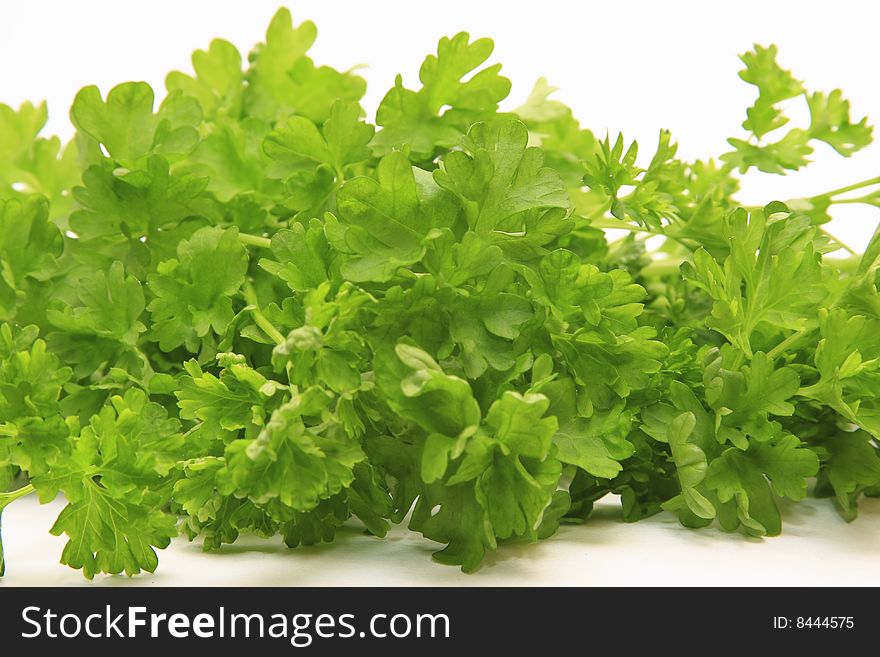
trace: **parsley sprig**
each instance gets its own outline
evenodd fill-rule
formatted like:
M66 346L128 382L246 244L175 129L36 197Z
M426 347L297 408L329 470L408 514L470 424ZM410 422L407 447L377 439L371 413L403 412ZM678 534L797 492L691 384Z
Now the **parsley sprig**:
M845 518L854 519L860 496L880 494L880 231L862 251L833 237L825 228L839 204L880 205L880 176L803 198L746 207L736 201L740 174L753 170L777 175L803 168L814 148L830 147L845 158L871 143L867 119L854 119L840 90L812 91L777 63L777 49L757 46L743 56L741 78L758 91L730 151L714 159L683 161L668 130L645 162L635 141L593 135L540 79L523 107L499 110L510 89L488 39L444 38L423 63L415 89L399 78L378 107L375 126L363 118L364 79L317 63L308 54L317 30L281 9L248 58L219 38L192 56L193 73L171 72L163 99L144 82L80 90L70 112L77 134L69 144L42 135L46 104L0 109L0 510L27 494L67 501L51 531L68 539L60 560L85 574L153 572L161 549L180 533L212 550L247 533L281 537L290 547L329 541L348 522L379 538L398 522L442 545L436 560L473 570L502 543L547 538L562 524L587 520L596 499L618 494L628 522L666 510L685 524L771 537L783 529L779 499L831 496ZM787 102L806 102L809 124L793 128L783 111Z

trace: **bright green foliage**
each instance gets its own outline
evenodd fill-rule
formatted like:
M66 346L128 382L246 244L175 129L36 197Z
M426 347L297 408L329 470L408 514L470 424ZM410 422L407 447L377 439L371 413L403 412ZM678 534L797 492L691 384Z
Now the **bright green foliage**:
M6 320L16 316L16 308L24 303L29 293L33 293L40 283L56 274L57 259L62 249L62 237L60 231L49 219L49 205L44 197L33 196L23 200L14 199L0 200L0 318Z
M242 57L233 44L222 39L216 39L211 42L207 51L197 50L193 53L192 62L195 75L191 76L178 71L170 72L166 79L166 86L169 92L180 91L183 95L195 98L201 107L205 117L215 119L219 113L228 113L236 117L240 112L243 88Z
M684 524L768 537L782 532L782 499L830 496L847 521L856 517L860 498L880 492L880 231L859 257L828 258L843 246L822 229L840 200L880 206L880 190L852 199L847 192L880 186L880 177L808 198L744 208L737 203L738 171L784 172L804 166L817 141L847 157L871 142L871 126L853 119L840 91L810 92L762 46L744 55L741 77L759 92L729 153L703 161L684 162L664 129L648 162L623 135L598 140L541 79L520 109L499 113L511 85L489 61L494 44L462 33L442 40L421 66L417 91L397 79L369 123L362 78L315 63L308 54L317 30L281 9L248 57L219 38L192 56L193 73L171 72L164 99L143 82L123 83L106 93L89 86L76 95L70 115L78 133L70 145L40 136L46 105L0 108L0 509L33 490L44 503L62 495L67 503L51 531L68 539L60 559L85 574L153 572L159 550L181 533L213 550L246 534L281 537L290 547L328 542L351 520L378 538L399 522L441 545L435 559L472 571L503 544L548 538L561 524L587 520L596 500L616 493L627 522L666 510ZM782 104L804 97L810 124L791 128ZM629 231L624 239L608 239L604 229Z
M337 100L359 100L365 90L365 80L349 72L339 72L328 66L316 66L306 53L316 39L317 29L309 20L294 28L289 10L281 8L273 18L267 30L265 43L257 45L249 57L251 64L245 76L249 83L244 94L244 110L247 115L268 121L274 121L296 114L318 123L323 123L328 117L331 108Z
M276 410L259 436L253 441L241 440L233 442L227 447L228 479L227 487L240 497L245 495L257 503L264 503L276 498L284 507L297 511L308 511L314 508L320 500L332 497L353 482L353 466L365 458L360 446L347 438L339 425L328 429L307 427L302 420L303 400L295 399Z
M61 366L57 356L47 351L45 342L37 338L37 327L29 326L13 331L9 324L3 324L0 332L0 434L0 465L25 470L28 474L39 475L47 473L55 463L61 461L68 446L69 429L62 416L59 400L64 386L71 378L71 368Z
M108 272L98 271L93 277L81 279L76 289L77 301L72 306L60 301L46 311L46 319L59 331L53 331L48 337L54 351L76 366L76 373L82 377L92 374L103 364L129 366L136 372L140 355L137 348L139 336L147 329L139 320L145 308L144 293L140 282L134 276L126 276L121 262L115 260Z
M684 277L704 291L714 300L708 326L725 336L735 346L751 356L755 337L781 330L802 330L815 327L818 308L822 306L830 290L817 253L823 249L817 230L812 226L808 217L790 212L785 206L770 205L762 210L755 210L750 214L740 208L724 218L722 227L730 252L721 264L704 249L699 249L694 253L693 264L687 263L683 268Z
M2 147L0 154L0 201L7 199L23 199L32 194L39 194L49 199L53 216L62 217L70 211L69 189L78 182L80 173L77 164L77 151L74 141L62 148L61 140L56 137L41 137L40 133L48 118L48 111L45 103L36 106L27 101L16 110L0 102L0 143Z
M179 378L174 393L177 398L181 419L201 421L200 429L215 438L221 438L222 432L260 427L263 423L263 406L275 393L280 386L275 382L269 380L246 364L244 357L234 354L219 354L217 359L222 368L219 377L203 370L195 360L184 362L186 374Z
M198 142L198 133L195 127L201 120L201 107L193 98L172 92L162 104L157 113L153 113L154 95L151 86L141 82L131 82L116 86L107 94L106 102L102 99L98 88L94 86L85 87L78 93L71 109L71 118L78 129L99 143L116 162L123 164L133 163L140 158L151 153L171 155L189 153Z
M341 176L346 167L369 158L371 154L368 146L375 132L374 127L360 120L361 110L357 103L337 101L332 107L329 116L320 130L311 120L301 116L292 116L279 128L266 138L264 149L269 156L278 161L290 163L291 168L296 168L299 159L305 159L313 163L328 165L335 173Z
M70 453L46 474L35 477L33 483L43 501L52 499L60 490L69 501L51 530L56 535L66 534L69 539L61 558L62 562L81 570L88 579L101 572L135 574L143 570L153 573L159 561L153 548L165 548L176 533L174 517L163 510L171 495L166 479L179 457L186 451L178 420L169 417L164 407L149 401L142 390L132 388L122 396L114 396L70 444Z
M433 175L437 183L460 198L469 230L479 235L485 235L516 256L531 258L538 254L537 249L569 229L568 223L563 221L570 204L563 183L557 172L543 166L543 155L538 148L527 148L528 131L519 120L497 120L490 123L478 123L473 126L464 141L465 151L451 151L442 161L441 169Z
M238 240L236 228L225 230L219 227L201 228L187 240L180 242L177 250L178 258L164 261L158 265L156 273L149 276L147 281L154 298L148 307L153 322L151 336L165 352L184 344L190 352L198 352L200 339L203 345L211 344L210 337L214 334L222 334L233 318L232 296L237 293L244 280L248 260L245 248Z
M427 241L433 230L451 226L457 209L450 198L435 186L431 180L417 180L415 172L406 157L397 151L382 158L377 167L377 178L359 177L353 179L341 189L337 198L338 218L328 214L326 233L329 241L339 252L353 255L342 264L342 274L348 280L355 282L375 281L384 282L392 278L399 267L416 263L424 256Z
M462 32L451 38L441 38L435 55L429 55L420 67L419 78L423 86L417 92L405 88L399 75L395 81L395 85L384 97L377 111L377 124L382 127L374 144L381 155L395 148L404 148L417 160L429 160L439 149L447 149L457 144L473 123L495 116L499 102L508 96L511 82L499 74L501 64L480 68L489 58L494 48L492 41L484 38L471 41L469 34Z
M746 67L739 75L743 80L757 87L759 94L754 104L749 108L743 126L758 143L732 137L728 142L736 149L721 158L743 172L753 167L768 173L782 173L786 170L797 170L809 162L808 157L814 150L809 142L816 140L825 142L842 155L848 156L870 144L872 137L872 127L867 124L867 118L863 118L857 123L851 124L849 102L842 97L842 92L836 89L827 94L821 92L807 93L801 82L794 78L790 72L781 68L776 61L776 46L766 48L756 45L754 50L743 55L741 59ZM803 95L808 103L811 124L806 128L792 128L776 141L769 141L764 137L790 122L778 106L780 102Z

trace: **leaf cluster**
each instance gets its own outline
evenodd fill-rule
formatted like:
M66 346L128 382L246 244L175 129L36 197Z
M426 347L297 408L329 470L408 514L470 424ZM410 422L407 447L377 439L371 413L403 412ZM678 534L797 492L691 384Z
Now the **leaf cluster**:
M511 84L490 61L493 44L463 33L444 39L422 65L415 90L398 78L369 123L360 104L366 82L355 73L319 65L307 54L317 32L281 9L248 57L221 39L192 55L192 73L169 73L162 100L143 82L78 92L70 112L77 134L69 144L41 136L46 106L0 107L0 509L32 490L44 501L67 500L51 532L68 538L60 560L85 574L153 572L161 550L180 532L212 550L247 533L281 537L289 547L331 541L342 524L355 523L379 538L398 522L442 545L435 559L473 571L502 543L549 538L561 524L585 521L597 499L618 494L627 522L670 511L685 525L771 536L781 532L781 500L830 495L846 519L854 518L861 495L880 493L880 232L862 254L837 257L842 245L823 231L833 204L877 179L808 198L744 208L736 200L737 172L800 169L817 141L847 156L871 142L866 119L854 122L839 90L811 93L776 61L776 49L758 47L744 56L741 77L759 91L743 125L749 134L718 160L683 162L666 130L649 162L640 164L638 145L599 137L580 125L543 79L519 110L499 112ZM799 96L809 104L810 126L771 136L788 124L781 104ZM623 229L628 236L614 240L605 229Z

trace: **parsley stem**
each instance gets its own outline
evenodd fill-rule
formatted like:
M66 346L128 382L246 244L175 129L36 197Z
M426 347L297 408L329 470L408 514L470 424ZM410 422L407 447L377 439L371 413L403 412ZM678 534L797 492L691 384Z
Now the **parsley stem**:
M4 508L14 501L31 493L35 490L32 484L28 484L16 490L4 493L0 493L0 577L3 577L5 573L5 561L2 537L2 512Z
M681 266L684 260L677 258L666 258L653 260L643 268L640 272L642 276L655 276L659 277L679 274Z
M598 219L594 219L590 221L589 227L604 229L614 229L627 230L633 232L639 232L651 234L662 234L640 226L617 220Z
M32 484L28 484L20 488L10 492L0 493L0 510L1 510L14 501L35 491L35 490Z
M649 228L628 223L624 221L599 218L601 219L591 219L589 226L594 228L605 229L617 229L630 231L636 233L643 233L649 236L660 236L677 242L689 250L694 251L699 247L699 243L695 243L691 238L682 237L659 230L653 230Z
M785 350L810 333L812 330L802 329L791 334L779 343L767 353L769 359L773 360L780 356Z
M838 238L832 234L826 229L824 228L820 228L820 232L850 254L851 255L857 255L857 253L854 249Z
M876 195L868 195L860 197L850 198L835 200L832 202L836 205L844 204L848 204L869 203L876 202Z
M238 232L238 238L243 244L267 249L271 247L271 239L246 233Z
M250 281L246 281L243 287L243 293L245 301L248 305L252 316L257 325L277 344L281 345L285 343L285 337L265 316L260 310L256 294Z
M880 184L880 176L879 176L856 183L811 197L812 200L828 197L828 198L840 195L852 191L873 185ZM835 201L835 203L839 203L841 201Z

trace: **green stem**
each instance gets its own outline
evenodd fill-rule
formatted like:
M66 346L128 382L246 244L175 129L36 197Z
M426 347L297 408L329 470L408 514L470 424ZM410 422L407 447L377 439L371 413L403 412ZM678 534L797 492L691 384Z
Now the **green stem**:
M681 266L684 261L680 259L670 258L668 259L653 260L640 271L643 276L656 276L679 275Z
M3 577L5 573L5 561L2 537L2 512L4 508L14 501L31 493L35 490L31 483L14 491L4 493L0 493L0 577Z
M0 511L14 501L18 499L34 492L35 490L32 484L28 484L18 489L10 492L0 493Z
M851 255L858 255L856 251L851 247L824 228L820 228L820 232L850 254Z
M880 184L880 176L879 176L856 183L821 194L811 197L812 200L817 200L823 198L828 198L873 185ZM839 203L841 201L835 201L835 203Z
M624 236L608 241L608 247L612 248L625 240L629 239L631 235L624 235ZM635 237L636 240L640 240L642 242L646 241L650 236L649 234L645 234L645 236L640 235Z
M837 205L844 204L857 204L862 203L871 204L875 204L877 199L875 195L867 195L862 197L849 198L845 199L834 200L833 204Z
M246 302L250 307L250 311L256 323L276 344L281 345L286 342L284 335L265 317L259 308L258 300L256 294L250 281L246 281L243 287L243 294Z
M840 272L850 274L855 274L862 260L862 254L855 253L843 258L829 258L824 262L837 268Z
M267 249L271 247L271 239L246 233L238 232L238 238L243 244Z
M662 234L643 227L616 220L595 219L590 221L589 226L596 228L607 229L614 229L627 230L633 232L639 232L655 235L662 235Z
M696 251L700 244L692 239L687 237L682 237L670 232L659 231L617 220L605 219L591 219L589 226L601 229L617 229L630 231L636 233L642 233L651 236L660 236L678 243L691 251Z
M779 343L766 354L772 360L773 360L780 356L785 350L811 332L811 330L803 329L790 335Z

